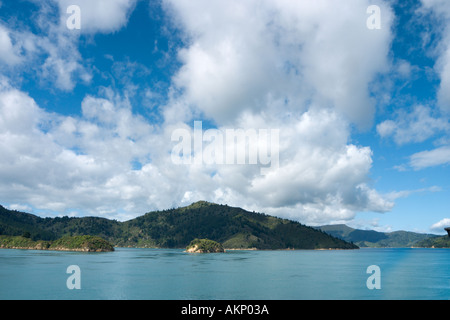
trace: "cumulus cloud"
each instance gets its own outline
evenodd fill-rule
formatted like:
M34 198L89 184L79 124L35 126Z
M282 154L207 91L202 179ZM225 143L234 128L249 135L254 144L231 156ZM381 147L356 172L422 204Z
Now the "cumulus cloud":
M372 163L372 151L367 147L359 147L348 143L350 130L348 126L337 113L325 110L311 110L302 114L300 118L287 122L276 122L266 123L258 117L248 117L238 123L246 124L246 128L279 128L279 166L269 168L267 174L261 175L258 166L240 165L220 165L212 166L188 164L180 167L183 174L177 177L186 187L182 200L187 202L201 199L243 207L297 220L311 224L326 223L332 221L347 221L353 218L358 211L388 212L394 205L392 200L374 190L368 177ZM224 150L234 146L228 142ZM188 131L189 126L179 126ZM224 133L227 127L219 127ZM190 136L195 135L191 131Z
M326 111L305 113L289 130L282 131L280 147L281 156L279 168L274 168L266 175L260 175L259 165L176 165L169 159L173 146L170 142L170 135L179 125L156 128L137 115L133 115L128 100L108 89L101 97L87 95L82 104L82 114L79 118L48 113L42 109L26 94L4 83L0 91L1 147L3 151L0 174L2 182L2 192L15 206L30 205L36 208L60 212L74 212L74 207L87 213L123 219L151 210L186 204L201 199L245 207L312 223L353 218L357 211L367 210L385 212L394 204L372 189L367 178L371 165L371 149L345 144L349 133L345 123L337 121L339 115Z
M372 162L372 153L370 148L346 144L349 136L349 129L336 113L324 111L306 111L300 118L281 127L280 122L279 166L270 168L267 174L261 175L258 166L240 165L198 166L186 165L184 175L178 178L188 183L184 197L185 201L205 198L212 201L234 205L307 222L311 224L320 222L352 219L358 211L368 211L385 212L391 210L394 203L370 187L368 176ZM256 129L261 123L260 119L246 119L247 126L250 122ZM274 128L277 124L271 123L269 127ZM181 177L188 176L186 180ZM231 146L227 145L225 150Z
M388 52L391 39L390 28L393 16L389 7L380 3L383 20L382 29L374 32L366 27L368 1L354 1L338 3L332 1L298 2L287 1L247 2L174 1L168 0L164 3L174 22L184 33L186 46L180 50L178 57L183 65L173 78L174 95L165 110L166 123L190 123L203 114L220 128L280 128L280 166L262 177L249 167L219 167L214 172L213 179L205 179L208 199L252 208L309 222L331 220L350 219L359 211L388 212L394 204L371 187L368 177L372 162L371 148L349 144L350 127L353 123L362 128L370 127L375 109L374 101L370 98L369 87L376 75L389 69ZM206 193L189 191L185 198L192 199Z
M369 181L367 177L372 163L372 153L370 148L346 144L349 134L348 129L335 113L321 112L305 112L297 123L287 130L281 130L280 139L283 143L280 153L281 157L280 168L265 176L256 177L252 180L248 196L252 196L254 201L265 207L273 208L288 207L297 207L298 213L304 219L308 219L309 213L322 212L322 218L351 218L356 211L371 211L384 212L390 210L393 205L368 186Z
M185 99L220 124L235 120L244 111L257 112L278 112L281 105L285 111L304 112L313 100L318 108L332 107L361 127L370 126L374 113L374 104L369 95L369 84L378 73L388 69L387 54L391 38L390 29L392 14L389 7L382 5L383 28L374 32L366 27L368 1L348 1L341 3L330 1L269 1L265 2L251 1L244 3L240 1L212 2L208 1L166 1L173 12L177 24L182 26L189 45L178 53L183 66L174 78L175 85L184 90Z
M144 166L139 172L134 172L132 162L147 161L148 152L153 149L151 143L152 126L137 116L133 116L123 100L117 98L113 101L114 105L109 111L104 107L113 105L104 98L85 97L82 108L87 111L86 117L75 118L51 114L42 109L26 94L3 83L0 93L0 141L3 152L0 174L2 181L2 194L13 203L20 204L27 203L37 208L63 212L71 207L95 214L106 212L120 212L124 205L122 201L129 200L131 193L135 201L143 201L144 205L140 206L140 210L149 205L146 200L155 191L137 192L146 186L156 188L153 184L151 165ZM105 113L110 112L109 122L95 120L95 113L101 111ZM134 204L127 204L131 212Z
M431 231L439 233L445 233L444 228L446 228L450 227L450 218L445 218L432 225L430 228Z
M86 213L124 219L151 210L178 206L202 199L256 210L313 224L350 220L360 211L386 212L393 208L393 201L376 191L368 177L372 166L372 149L350 143L352 125L367 129L372 123L375 107L370 95L370 84L379 72L387 69L391 34L392 13L389 7L380 2L383 21L381 30L369 30L366 25L368 1L355 0L338 3L334 1L224 1L218 2L165 0L164 5L174 24L182 30L186 44L177 52L182 67L173 75L170 96L162 111L163 121L158 127L132 111L133 107L127 97L113 89L105 89L97 95L86 95L80 105L81 115L65 116L46 112L27 94L3 82L0 92L1 149L6 151L0 159L0 191L16 206L28 204L38 208L72 213L76 209ZM192 134L194 120L202 120L204 115L217 130L238 129L279 129L279 166L269 168L266 175L261 175L261 163L254 165L197 165L193 164L177 165L171 161L172 131L181 128ZM54 38L39 37L36 45L48 41L48 58L43 70L55 71L62 89L70 90L75 84L73 76L85 72L78 50L65 57L63 48L75 48L77 39L55 31ZM97 8L94 2L79 1L84 17L81 33L114 32L125 25L135 1L108 1L107 12L95 22L88 13ZM60 11L66 10L67 1L58 1ZM228 141L224 150L235 146ZM106 21L108 15L115 24Z

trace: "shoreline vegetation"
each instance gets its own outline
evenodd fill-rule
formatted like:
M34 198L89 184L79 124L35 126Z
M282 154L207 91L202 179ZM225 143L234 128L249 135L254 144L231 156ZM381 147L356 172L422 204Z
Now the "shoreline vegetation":
M115 250L113 245L101 238L96 236L66 236L54 241L37 240L33 240L25 236L8 236L0 235L0 249L10 249L33 250L63 251L88 252L111 252Z
M118 246L114 246L105 240L101 238L93 236L68 236L53 242L51 241L39 240L35 241L22 236L8 236L0 235L0 249L35 250L60 251L89 252L110 252L115 251L115 248L155 249L168 249L168 248L156 247ZM274 249L259 249L254 247L250 248L224 248L222 244L216 242L208 239L194 239L188 247L184 248L185 252L192 253L223 253L229 251L291 251L310 250L317 251L340 250L348 250L350 249L330 248L322 248L312 249L296 248ZM169 248L171 249L184 249L182 248Z
M417 243L416 246L417 246L421 248L446 248L446 249L450 248L450 236L445 235L447 236L444 236L432 238L425 239Z

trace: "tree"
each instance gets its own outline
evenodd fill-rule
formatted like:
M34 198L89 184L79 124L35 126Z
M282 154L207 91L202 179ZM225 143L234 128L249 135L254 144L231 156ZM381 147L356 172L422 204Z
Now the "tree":
M25 231L24 233L23 231L22 237L30 239L28 238L31 238L31 233L27 231Z

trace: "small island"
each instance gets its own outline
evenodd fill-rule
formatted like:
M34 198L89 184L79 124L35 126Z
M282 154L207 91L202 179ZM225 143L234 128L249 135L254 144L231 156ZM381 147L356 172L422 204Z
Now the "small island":
M113 245L98 236L66 236L54 241L34 240L26 236L0 236L0 249L16 249L39 250L62 251L94 252L109 252L114 251Z
M193 253L220 253L225 252L223 246L219 243L212 240L206 239L195 239L186 247L186 252Z

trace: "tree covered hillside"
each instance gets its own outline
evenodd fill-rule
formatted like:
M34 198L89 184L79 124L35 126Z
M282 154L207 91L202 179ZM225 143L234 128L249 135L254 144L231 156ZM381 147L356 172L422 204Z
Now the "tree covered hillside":
M124 222L93 217L77 218L64 217L60 218L42 218L29 214L0 208L0 234L19 236L28 231L33 240L55 240L64 236L91 235L99 236L117 246L179 248L184 248L195 238L201 239L206 238L221 243L225 248L290 249L355 249L357 246L300 223L225 205L221 205L200 201L189 206L174 209L150 212L131 220Z

